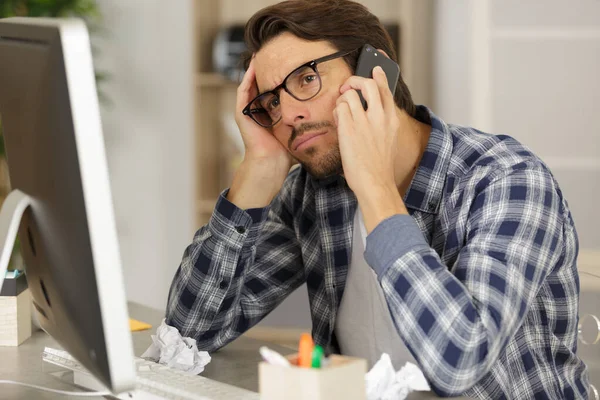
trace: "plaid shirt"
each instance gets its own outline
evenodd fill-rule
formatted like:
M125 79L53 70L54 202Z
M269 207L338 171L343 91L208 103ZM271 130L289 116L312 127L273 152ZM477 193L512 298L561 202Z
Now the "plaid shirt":
M588 389L587 368L576 355L578 315L579 282L576 264L578 241L572 217L557 183L543 162L513 138L482 133L474 129L446 124L425 107L418 107L419 119L432 125L430 140L404 200L411 216L397 215L383 221L367 236L366 260L377 273L396 327L436 393L447 396L463 394L480 399L561 399L586 398ZM196 338L199 348L214 352L256 324L302 284L307 283L315 342L335 352L334 328L350 262L354 215L358 201L341 176L323 182L312 179L302 167L290 172L278 196L264 209L241 210L221 196L209 223L198 231L193 242L186 250L171 287L167 309L167 323L179 329L182 335Z

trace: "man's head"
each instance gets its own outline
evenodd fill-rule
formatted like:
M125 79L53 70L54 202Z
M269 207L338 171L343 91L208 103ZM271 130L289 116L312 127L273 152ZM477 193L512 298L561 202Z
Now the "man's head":
M246 43L249 50L243 61L247 68L253 56L259 93L267 92L280 85L289 74L303 64L339 52L348 53L344 56L335 58L320 63L315 67L316 74L308 68L308 74L293 78L314 85L319 92L308 100L302 101L306 96L293 96L292 79L286 81L289 92L281 88L274 103L279 108L281 119L271 129L272 133L307 170L313 176L320 178L343 172L333 114L340 87L354 72L361 46L368 43L385 52L391 59L396 60L396 53L391 38L378 19L363 6L350 0L288 0L260 10L246 24ZM395 103L413 117L415 109L410 93L401 76L396 87ZM315 134L321 134L303 144L300 143Z

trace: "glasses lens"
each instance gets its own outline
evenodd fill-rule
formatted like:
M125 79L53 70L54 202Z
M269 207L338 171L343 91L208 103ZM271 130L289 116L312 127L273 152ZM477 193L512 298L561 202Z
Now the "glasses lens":
M321 81L319 75L310 67L301 67L291 73L288 77L285 83L286 89L292 96L301 101L313 98L321 90ZM250 106L250 116L259 124L265 127L270 127L277 123L281 118L281 109L279 96L269 92L260 96L253 101Z
M286 87L291 94L299 100L307 100L315 96L321 90L321 81L319 75L309 66L300 68L292 73L288 78L286 82Z
M269 127L279 121L280 117L279 97L272 93L266 93L252 101L250 108L250 114L253 119L262 126Z

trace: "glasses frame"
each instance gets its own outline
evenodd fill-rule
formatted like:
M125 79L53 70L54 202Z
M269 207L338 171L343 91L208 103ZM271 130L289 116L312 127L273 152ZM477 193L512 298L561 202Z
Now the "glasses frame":
M281 115L278 120L273 122L269 125L265 125L259 122L254 116L254 114L268 112L263 108L256 108L252 109L251 106L258 98L270 93L279 98L279 93L282 88L292 97L299 101L306 101L310 100L319 94L322 88L322 81L319 73L317 69L318 64L338 58L346 56L358 50L358 48L350 51L339 51L323 57L309 61L296 68L287 75L281 84L270 90L259 94L248 103L242 111L243 114L250 117L255 122L262 127L269 128L275 126L281 119ZM286 83L288 79L299 70L307 67L312 69L318 77L319 81L319 87L315 94L308 98L304 99L300 99L292 93L290 91L287 87Z

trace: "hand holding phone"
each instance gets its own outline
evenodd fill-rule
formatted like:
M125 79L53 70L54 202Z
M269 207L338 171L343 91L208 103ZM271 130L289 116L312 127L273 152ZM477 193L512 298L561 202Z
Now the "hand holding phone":
M400 72L399 65L369 44L365 44L362 49L357 64L355 75L368 78L373 78L372 73L374 67L379 66L382 68L386 75L391 94L394 95ZM368 106L366 101L362 95L361 91L357 90L364 109L367 110Z
M340 89L341 96L337 99L333 115L337 129L338 140L345 180L358 199L360 204L369 204L380 200L381 196L375 187L386 188L395 188L396 159L400 156L398 143L400 124L400 116L392 95L399 79L399 66L382 53L369 45L362 48L355 74L347 79ZM361 111L356 94L351 91L364 89L366 98L370 100L371 111ZM366 229L373 229L377 223L371 214L365 214ZM383 72L373 70L375 66L380 66ZM362 98L362 107L366 109L366 104ZM398 206L400 202L392 207Z

